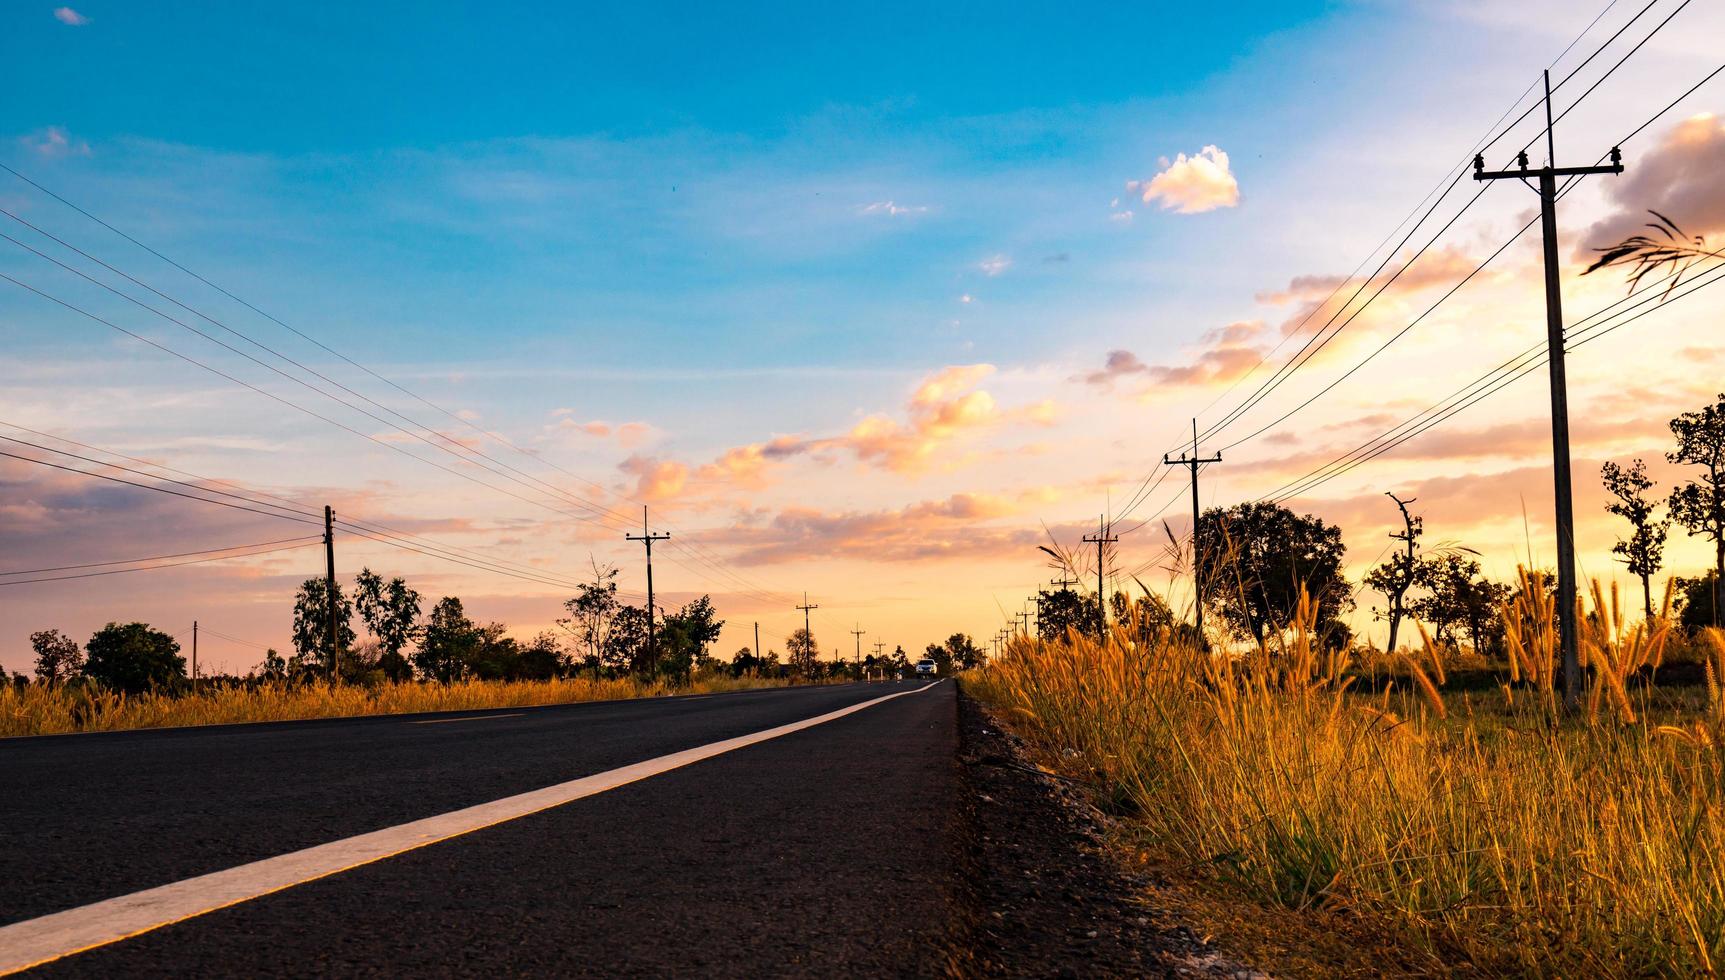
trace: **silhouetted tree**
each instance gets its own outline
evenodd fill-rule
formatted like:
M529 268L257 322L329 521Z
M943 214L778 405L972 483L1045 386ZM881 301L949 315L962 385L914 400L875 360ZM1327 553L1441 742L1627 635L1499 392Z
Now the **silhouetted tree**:
M1666 455L1671 463L1703 467L1698 479L1675 488L1668 499L1671 518L1694 536L1710 537L1715 544L1714 591L1712 606L1718 626L1717 615L1725 601L1718 591L1725 580L1725 393L1720 393L1717 402L1697 412L1683 413L1669 422L1678 447Z
M647 613L644 608L632 606L620 606L611 618L607 637L603 664L611 671L631 671L637 673L645 673L648 667L646 660L649 632Z
M1347 636L1338 616L1353 603L1341 569L1345 550L1339 528L1310 515L1302 517L1282 506L1264 501L1208 510L1200 518L1198 530L1199 553L1207 555L1206 605L1217 612L1234 635L1263 644L1271 633L1292 621L1302 588L1318 606L1317 629L1331 643Z
M364 568L357 578L356 603L360 618L380 646L379 668L390 680L405 680L411 676L411 667L403 652L416 633L421 604L421 594L407 586L402 578L396 577L386 583L368 568Z
M806 677L815 677L816 652L818 648L814 636L808 630L798 628L787 638L787 657L792 670Z
M1037 599L1037 632L1041 639L1051 641L1063 637L1069 629L1074 629L1084 635L1095 636L1097 631L1096 603L1094 599L1069 587L1064 587L1051 592L1039 592Z
M33 632L30 637L30 644L36 656L35 675L38 680L53 686L68 680L82 671L84 663L83 651L76 642L56 629Z
M179 655L180 646L172 636L138 622L123 625L110 623L93 635L86 645L85 675L105 687L130 693L177 688L186 678L186 660Z
M1451 552L1422 559L1416 582L1426 592L1410 604L1410 613L1432 627L1434 641L1457 647L1459 629L1465 626L1476 652L1484 655L1497 650L1503 634L1501 607L1513 589L1508 585L1492 582L1482 576L1480 563L1459 553Z
M304 581L296 595L293 614L293 643L299 656L328 665L327 635L328 631L327 580L323 578L312 578ZM338 654L352 648L356 635L351 626L353 610L338 581L335 585L336 599L336 642Z
M448 683L463 676L480 641L479 630L475 623L466 616L461 600L456 597L443 597L434 607L420 637L419 647L414 656L415 666L423 676Z
M1714 602L1717 591L1717 581L1715 573L1710 570L1704 575L1695 577L1678 577L1675 582L1677 611L1680 625L1691 634L1700 629L1711 626L1719 620Z
M612 623L620 607L616 585L617 569L613 566L602 566L592 562L593 581L579 584L576 596L563 603L568 616L557 620L558 625L575 638L582 658L588 666L596 669L602 665L611 651L610 638Z
M983 659L983 652L967 634L955 633L946 640L945 649L949 662L958 669L967 670L981 666Z
M1384 595L1388 601L1388 608L1382 611L1374 610L1374 617L1387 620L1389 626L1386 650L1392 654L1397 648L1400 622L1406 614L1406 595L1416 583L1420 566L1418 541L1423 534L1423 517L1411 515L1406 508L1410 501L1404 501L1386 492L1397 504L1404 521L1404 532L1390 536L1403 542L1403 546L1386 561L1369 571L1363 581L1366 586Z
M952 672L953 660L951 652L943 645L930 643L925 647L924 657L933 660L937 666L937 673L941 675L948 675Z
M1663 550L1671 520L1654 520L1652 516L1655 504L1646 496L1655 483L1647 477L1645 463L1638 458L1626 469L1609 460L1602 467L1603 486L1614 499L1606 507L1607 511L1628 521L1632 528L1630 538L1615 542L1611 551L1628 566L1630 573L1640 578L1643 586L1645 618L1650 621L1655 617L1651 599L1651 579L1662 567Z

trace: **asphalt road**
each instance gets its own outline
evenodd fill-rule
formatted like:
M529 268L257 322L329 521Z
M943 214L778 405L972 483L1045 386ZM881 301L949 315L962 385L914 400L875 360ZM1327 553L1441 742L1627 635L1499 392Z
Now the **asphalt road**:
M43 975L537 974L690 976L929 975L943 970L946 917L952 906L956 794L954 687L946 682L806 729L59 959L32 972ZM834 711L924 684L905 682L492 711L0 741L0 927L480 804Z

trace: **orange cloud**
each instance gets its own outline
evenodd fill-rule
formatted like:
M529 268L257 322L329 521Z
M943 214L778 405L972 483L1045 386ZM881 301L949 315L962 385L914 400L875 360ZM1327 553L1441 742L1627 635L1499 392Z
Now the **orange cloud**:
M631 456L618 465L620 470L636 479L635 496L642 500L664 500L674 497L682 491L687 483L689 475L689 466L674 460L662 460L649 457Z
M1666 133L1662 142L1650 152L1626 160L1625 174L1603 181L1604 193L1621 210L1591 226L1581 238L1584 258L1592 259L1591 249L1613 244L1629 236L1647 231L1648 209L1660 211L1691 235L1725 234L1725 191L1719 176L1725 173L1725 120L1711 113L1692 116Z
M1043 529L1018 526L988 526L983 522L1016 514L1021 501L990 494L958 493L942 499L917 502L898 509L828 512L808 507L787 507L766 521L753 513L726 531L710 534L707 539L733 547L737 562L751 566L810 559L846 559L899 562L953 559L995 558L1034 554L1035 546L1047 540ZM1028 491L1019 498L1033 504L1047 491Z

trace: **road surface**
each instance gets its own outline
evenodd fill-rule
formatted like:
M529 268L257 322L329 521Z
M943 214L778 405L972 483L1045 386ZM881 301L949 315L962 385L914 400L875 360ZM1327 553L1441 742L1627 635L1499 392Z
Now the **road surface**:
M684 976L931 975L944 969L946 920L953 906L957 778L954 685L909 681L536 708L23 739L0 742L0 973L34 964L30 975L562 974Z

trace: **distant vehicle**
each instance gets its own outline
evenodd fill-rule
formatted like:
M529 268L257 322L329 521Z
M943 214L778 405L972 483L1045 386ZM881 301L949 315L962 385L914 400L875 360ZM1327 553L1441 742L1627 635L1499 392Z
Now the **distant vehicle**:
M931 659L926 658L919 661L915 666L915 673L920 676L937 674L938 669L937 664Z

